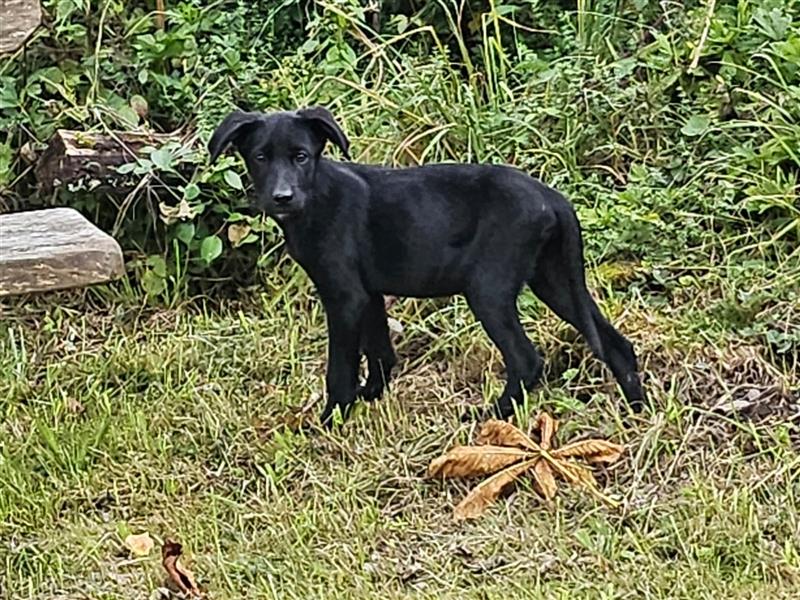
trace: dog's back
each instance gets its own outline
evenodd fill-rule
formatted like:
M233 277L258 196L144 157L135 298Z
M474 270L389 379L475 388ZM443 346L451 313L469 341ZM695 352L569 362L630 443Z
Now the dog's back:
M354 221L363 219L365 233L370 242L370 250L362 255L365 280L374 291L386 294L418 296L443 296L465 292L476 270L500 268L501 263L515 264L527 254L532 259L535 249L549 234L556 221L556 205L566 202L561 196L519 170L510 167L487 165L442 164L395 169L348 163L328 163L325 167L350 172L364 181L365 198L351 200L355 209L367 215L353 215ZM521 284L531 272L517 274ZM532 260L525 263L532 269Z

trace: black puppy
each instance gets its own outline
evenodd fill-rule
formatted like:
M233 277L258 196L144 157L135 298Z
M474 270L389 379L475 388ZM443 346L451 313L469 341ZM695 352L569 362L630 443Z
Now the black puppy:
M383 295L430 297L464 294L473 312L504 357L508 383L493 409L502 419L512 415L515 402L540 379L543 360L525 335L517 314L516 300L524 283L561 318L578 328L595 354L611 368L633 410L640 411L645 401L632 345L601 314L585 285L580 226L572 207L560 194L515 168L503 166L443 164L401 169L335 162L320 157L327 140L337 145L348 160L349 141L328 110L319 108L269 114L234 112L224 119L208 143L212 163L231 142L243 156L255 190L254 207L275 219L283 230L289 254L305 269L319 292L326 312L329 338L327 380L328 399L321 418L327 424L337 405L345 416L359 394L369 401L380 397L397 360L389 337ZM366 355L369 368L365 387L358 389L359 351Z

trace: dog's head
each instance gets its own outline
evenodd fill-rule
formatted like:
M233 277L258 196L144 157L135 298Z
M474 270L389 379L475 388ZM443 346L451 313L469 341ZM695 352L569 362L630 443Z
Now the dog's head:
M349 159L349 141L328 110L317 107L291 112L281 112L272 114L235 112L227 116L217 128L208 144L212 164L229 144L233 144L244 159L255 190L255 208L269 215L280 219L302 211L310 196L319 159L326 142L330 141L340 148L345 158Z

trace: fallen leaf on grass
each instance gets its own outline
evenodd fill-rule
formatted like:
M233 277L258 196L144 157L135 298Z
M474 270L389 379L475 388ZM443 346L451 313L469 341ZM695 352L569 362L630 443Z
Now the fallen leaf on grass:
M512 446L526 449L531 451L538 452L541 450L540 446L524 433L514 426L507 422L496 420L488 420L482 427L477 437L477 443L498 446Z
M126 546L135 556L142 557L148 555L154 547L154 543L148 532L145 532L140 534L131 534L127 536L124 541Z
M590 468L577 463L574 459L583 459L590 463L611 463L619 459L625 447L599 438L570 443L559 449L552 449L553 439L558 429L558 422L545 412L538 418L535 427L539 432L539 443L511 424L503 421L491 420L485 423L477 437L478 446L458 446L431 462L428 471L428 477L472 477L480 475L491 475L488 479L478 485L455 507L454 516L457 520L478 517L499 497L503 490L529 472L533 475L537 491L548 500L553 498L557 492L557 477L573 485L579 485L601 500L612 506L616 506L616 502L601 492Z
M557 484L550 465L546 460L538 460L533 468L533 473L537 486L538 491L548 500L554 498L557 492ZM552 444L552 439L558 427L558 422L544 412L538 418L537 423L540 433L540 441L541 449L546 451L550 449Z
M79 400L72 398L68 398L66 401L66 407L69 412L75 414L79 414L84 412L85 408Z
M619 459L624 451L624 447L614 443L603 440L595 439L591 439L571 443L564 446L553 452L554 457L559 458L581 457L591 463L603 462L604 463L612 463Z
M454 517L458 520L478 517L496 500L506 487L512 483L535 463L540 459L533 458L504 469L490 477L471 490L469 494L454 508Z
M166 539L162 547L162 564L169 576L173 584L183 593L197 597L201 597L201 593L190 570L181 563L180 559L182 552L182 545L170 539Z
M553 499L557 492L557 484L551 468L548 463L542 460L538 460L533 468L533 475L536 482L538 491L548 500Z
M457 477L467 478L494 473L523 459L532 457L532 453L519 449L500 446L482 445L484 446L456 446L446 454L431 462L428 471L428 477L452 478Z

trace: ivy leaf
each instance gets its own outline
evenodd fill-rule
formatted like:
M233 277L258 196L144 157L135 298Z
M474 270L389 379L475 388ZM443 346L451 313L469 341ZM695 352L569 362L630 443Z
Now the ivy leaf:
M116 169L117 173L122 174L127 174L133 172L137 166L137 162L129 162L118 166Z
M226 183L235 189L243 191L244 189L240 176L235 172L230 170L225 172L224 177Z
M392 21L396 26L398 34L402 34L408 28L409 22L408 17L403 14L398 14L393 17Z
M707 131L710 125L710 121L707 117L700 115L694 115L688 119L688 120L681 129L681 133L687 136L692 137L700 136Z
M192 223L181 223L176 226L175 237L186 245L189 246L191 242L194 238L195 232L195 225Z
M162 148L155 150L150 154L150 159L160 170L172 170L173 160L173 155L169 150Z
M184 198L190 201L194 199L199 196L200 190L197 185L193 183L189 183L184 190Z
M147 259L147 264L155 275L161 278L166 278L167 274L167 267L164 258L160 256L155 255L151 256Z
M313 38L309 38L298 48L298 52L305 55L310 54L316 50L319 46L319 42Z
M166 282L164 277L160 277L154 270L149 269L143 273L141 280L141 284L148 296L155 296L163 292L166 288Z
M217 235L211 235L203 239L200 249L201 258L208 264L214 261L222 252L222 241Z

